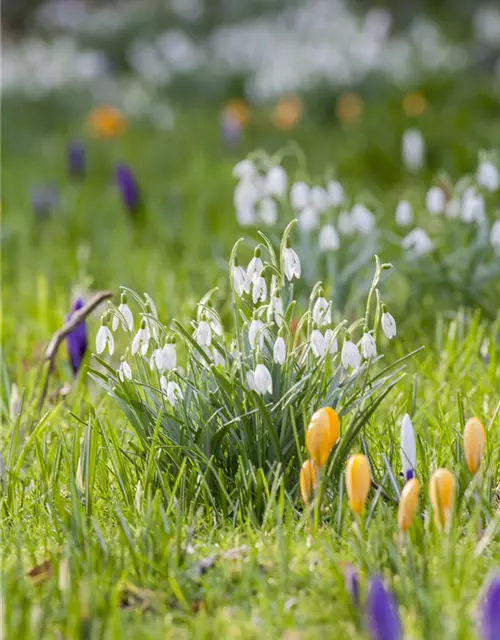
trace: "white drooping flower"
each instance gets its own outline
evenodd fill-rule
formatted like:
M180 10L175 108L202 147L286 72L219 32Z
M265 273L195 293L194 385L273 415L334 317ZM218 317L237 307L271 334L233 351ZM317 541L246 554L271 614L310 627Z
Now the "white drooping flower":
M249 263L247 269L247 278L249 283L253 284L260 276L264 267L263 263L260 257L260 252L256 251L254 256Z
M405 414L402 421L401 428L401 460L404 478L406 482L415 476L416 464L416 444L413 426L410 416Z
M183 397L183 394L181 389L177 382L170 380L168 382L165 376L161 376L160 381L160 385L163 391L166 393L169 404L174 408L178 401L182 401Z
M232 173L234 178L242 179L254 177L257 173L256 167L251 160L245 159L236 164L233 168Z
M496 252L500 252L500 220L496 220L492 226L490 233L490 241L492 246Z
M446 217L451 218L458 218L461 214L462 208L462 204L458 198L452 198L447 202L445 212Z
M204 310L205 316L210 325L212 332L219 336L223 336L223 329L218 316L214 309L208 308L204 308L200 306L199 310L200 314L203 308Z
M485 205L483 196L476 191L474 187L470 187L464 192L462 202L462 220L467 223L477 222L478 223L482 222L485 218Z
M282 336L278 335L273 347L273 358L274 362L278 364L283 365L286 359L286 344L284 339Z
M328 194L325 189L319 186L313 186L310 191L310 202L313 208L318 212L322 213L328 210L329 204L329 198Z
M426 207L428 211L432 214L440 214L445 211L446 201L446 195L444 191L438 186L433 186L427 191L426 198Z
M339 231L342 235L351 236L355 231L355 227L352 215L348 212L345 211L340 213L337 220L337 224Z
M225 360L223 356L219 350L215 347L213 347L212 350L212 358L215 365L220 366L224 366L225 364Z
M131 348L131 352L133 356L140 350L141 354L146 355L149 345L150 334L146 325L146 321L143 319L140 327L133 339Z
M267 284L265 280L261 275L255 281L253 285L252 292L252 299L254 305L260 302L264 302L267 298Z
M267 226L274 226L278 220L278 209L276 201L269 197L264 197L260 202L257 208L257 213L258 219L262 222Z
M418 256L423 255L432 250L433 244L426 232L418 227L414 229L403 238L401 245L406 251L411 251Z
M351 214L353 226L361 235L366 236L372 232L375 226L375 215L362 204L356 204L353 208Z
M308 233L314 230L318 227L320 223L320 219L318 211L312 206L308 205L309 206L304 207L298 217L297 223L299 230L304 233Z
M156 369L160 372L164 370L163 357L163 353L161 348L156 348L153 352L150 358L150 368L152 371Z
M12 383L10 395L9 400L9 416L12 421L16 421L19 413L19 409L21 404L21 400L17 385L16 383ZM2 475L0 472L0 476Z
M265 338L263 329L264 323L259 319L253 318L249 326L248 336L251 349L255 349L257 345L256 346L257 335L259 335L259 340L258 340L260 348L263 348Z
M194 336L195 339L200 346L205 347L210 346L212 338L212 329L210 325L206 320L202 320L198 325L195 331Z
M334 334L333 329L327 329L324 335L325 339L326 347L331 355L337 354L338 350L338 343L337 338Z
M397 329L395 320L393 316L388 312L385 309L382 314L381 323L382 330L385 336L389 339L391 339L395 337L397 333Z
M131 332L133 330L133 326L134 322L132 312L126 301L122 301L118 307L117 312L113 313L112 324L112 330L116 331L120 323L124 329L128 328ZM124 296L122 296L122 300L124 300Z
M325 224L322 228L319 234L318 243L320 251L325 252L338 250L340 246L340 242L338 234L333 225L329 224Z
M309 187L306 183L302 181L298 181L293 184L290 191L290 200L291 204L294 209L299 210L304 209L308 205L309 201L310 191Z
M301 264L298 256L296 252L290 247L285 247L283 254L283 261L284 271L287 278L290 282L294 277L299 279L301 275Z
M128 380L132 380L132 373L131 369L129 365L124 358L122 358L118 371L118 375L120 379L122 382L126 379Z
M247 277L247 273L242 267L235 263L233 267L232 273L233 285L235 291L237 295L241 297L245 293L250 293L250 282Z
M282 326L284 321L283 318L284 311L283 306L283 302L279 296L272 297L268 306L267 313L267 322L271 322L274 321L278 327Z
M171 342L166 342L163 348L162 352L163 364L164 368L168 371L174 370L177 365L177 360L176 347L175 343Z
M344 201L344 190L340 182L331 180L327 182L327 187L329 202L332 207L337 207L341 205Z
M270 372L264 364L258 364L253 372L250 370L247 374L247 380L249 388L262 395L266 393L272 393L272 378Z
M327 344L324 336L319 329L314 329L311 333L310 343L313 353L317 358L321 358L325 355L327 348Z
M405 131L402 138L402 154L403 162L407 170L411 172L416 172L422 168L425 160L425 143L421 132L417 129L412 128Z
M331 302L328 302L323 296L319 296L316 300L313 307L312 314L313 322L320 327L326 325L331 325Z
M288 180L286 172L282 166L273 166L268 171L265 180L265 190L268 195L281 198L285 195L287 188Z
M476 179L478 184L491 192L497 191L500 185L500 173L497 167L489 160L484 160L480 162L477 170Z
M342 348L341 357L342 366L346 369L350 367L355 370L359 369L361 362L361 357L357 347L350 339L349 340L345 340Z
M407 226L411 224L413 220L413 212L412 205L406 200L400 200L396 208L395 215L396 223L400 226Z
M105 324L101 324L96 336L96 350L97 354L102 354L107 347L110 355L112 355L114 351L114 339L112 334L109 328Z
M255 181L253 178L245 178L238 183L233 194L233 202L236 209L241 210L254 209L262 194L260 190L260 183Z
M257 220L256 212L254 206L236 206L236 217L239 225L243 227L251 226L255 224Z
M361 350L362 354L365 359L369 359L377 355L377 350L375 341L373 337L370 333L366 332L362 335L361 344Z

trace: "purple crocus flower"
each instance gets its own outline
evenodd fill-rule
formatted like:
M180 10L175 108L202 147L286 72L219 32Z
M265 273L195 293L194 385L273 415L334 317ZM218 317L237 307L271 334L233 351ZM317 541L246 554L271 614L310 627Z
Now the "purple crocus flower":
M486 590L483 601L482 608L482 636L483 640L499 640L500 636L500 575L496 575L491 580Z
M367 603L367 615L370 634L373 640L400 640L402 637L402 630L396 602L392 593L385 589L382 579L378 575L371 580Z
M348 565L346 568L344 573L345 577L346 588L351 597L353 603L356 608L359 608L360 604L360 590L359 579L358 574L356 570L352 565Z
M83 321L72 330L66 337L67 348L71 366L75 377L77 376L87 349L87 329L85 321ZM72 312L65 319L70 320L73 314L85 305L84 299L77 298L74 303L72 308Z
M130 168L124 164L120 164L116 166L115 175L115 181L124 205L130 213L135 213L138 209L140 205L140 197L139 188L134 175Z
M37 187L32 190L31 197L34 212L37 218L41 220L48 217L59 205L59 191L55 185L46 185Z
M221 134L224 144L231 149L235 149L241 141L242 133L242 126L236 114L226 111L224 111L221 117Z
M80 178L84 177L86 170L86 162L85 147L82 141L76 140L70 142L67 149L67 156L68 172L71 177L76 178Z

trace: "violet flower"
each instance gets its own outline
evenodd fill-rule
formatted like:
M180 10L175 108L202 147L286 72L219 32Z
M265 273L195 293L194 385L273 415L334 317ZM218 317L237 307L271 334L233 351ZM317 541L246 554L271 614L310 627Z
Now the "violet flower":
M115 175L115 181L125 208L131 213L135 213L139 208L141 202L139 188L132 170L126 164L120 164L116 166Z
M486 590L482 605L482 636L483 640L498 640L500 637L500 575L496 575L491 580Z
M46 218L59 206L59 191L55 185L45 185L43 186L37 187L32 190L31 197L33 209L36 216L40 220Z
M385 589L382 579L378 575L371 580L367 603L367 613L370 635L373 640L400 640L402 637L402 630L396 602L393 594Z
M83 178L86 172L86 160L85 147L82 141L76 140L70 142L67 149L67 163L69 175L74 178Z
M74 376L77 376L87 349L87 329L85 321L83 321L74 328L66 337L67 348L71 366ZM67 316L66 320L69 321L75 312L82 308L85 304L84 300L80 298L77 298L73 305L71 313Z
M356 570L352 565L348 565L346 568L344 573L345 577L345 582L347 591L351 597L354 606L357 610L360 605L360 587L358 574Z

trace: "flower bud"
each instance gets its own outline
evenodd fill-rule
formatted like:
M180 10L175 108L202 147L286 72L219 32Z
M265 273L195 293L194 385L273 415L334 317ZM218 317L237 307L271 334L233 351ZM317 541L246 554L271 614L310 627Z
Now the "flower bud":
M406 483L401 494L398 512L398 526L401 531L407 531L411 525L416 511L418 507L420 487L419 481L415 478L413 478Z
M455 489L455 480L451 472L444 468L440 468L434 472L430 479L429 488L429 493L430 499L434 513L434 520L436 525L440 530L449 528L453 508Z
M302 498L306 506L308 505L313 491L314 486L316 483L316 475L313 464L310 460L306 460L303 464L300 473L300 487Z
M464 433L464 452L467 466L470 472L474 474L478 471L482 456L484 455L486 435L484 425L475 417L468 420L465 426Z
M339 437L339 418L336 412L330 407L323 407L314 413L308 426L306 434L306 446L316 468L320 469L325 463L331 450Z
M358 515L362 513L371 485L371 475L369 463L367 457L362 454L356 454L349 458L346 469L346 486L351 510Z

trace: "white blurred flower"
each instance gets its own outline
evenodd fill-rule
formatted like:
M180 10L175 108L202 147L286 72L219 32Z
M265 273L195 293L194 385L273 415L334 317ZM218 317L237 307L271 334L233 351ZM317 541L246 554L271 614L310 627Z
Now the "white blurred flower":
M462 201L462 220L467 223L477 222L478 223L482 222L485 218L485 205L483 196L476 191L474 187L470 187L464 193Z
M249 371L247 374L247 380L249 388L264 396L265 392L272 393L272 378L270 372L264 364L258 364L254 371Z
M324 188L317 186L311 187L310 196L310 202L312 206L316 211L321 213L327 211L329 204L329 198L328 194Z
M364 358L368 359L377 355L376 343L372 335L367 332L365 332L362 337L361 342L361 351Z
M312 313L313 321L316 325L320 326L327 325L331 324L331 302L328 302L323 296L319 296L315 302L313 308Z
M370 234L373 230L375 226L375 215L362 204L356 204L353 208L351 214L352 223L361 235L365 236Z
M403 239L401 244L404 249L408 251L413 251L417 256L425 254L432 250L433 244L426 232L422 229L417 227L407 234Z
M478 166L476 178L478 184L489 191L493 192L497 191L500 185L500 174L498 169L490 160L483 160Z
M257 336L259 333L259 344L260 348L263 348L265 338L263 329L263 322L259 319L255 318L250 322L248 336L251 349L255 349Z
M10 395L9 400L9 416L12 421L16 420L18 416L21 401L20 396L17 385L12 382Z
M306 206L301 212L298 217L298 226L300 230L304 233L308 233L319 227L320 222L320 218L317 211L314 207L310 206Z
M337 250L340 246L340 242L338 234L333 225L329 224L325 224L322 228L319 234L318 242L320 251L324 252L333 251Z
M163 361L163 365L166 370L170 371L175 369L177 365L177 360L176 347L175 343L171 342L166 342L163 348L162 355Z
M241 179L250 178L254 177L257 173L256 168L252 161L245 159L236 164L233 168L232 173L234 177Z
M444 212L446 204L446 194L441 188L437 186L432 186L428 191L426 195L426 206L428 210L431 214L440 214Z
M329 202L331 206L336 207L340 206L344 201L344 190L340 182L331 180L327 182L327 187Z
M122 358L118 371L118 375L120 379L122 382L126 379L128 380L132 380L132 373L131 369L129 365L124 358Z
M396 223L400 226L407 226L411 224L413 220L413 212L412 205L406 200L400 200L397 205L395 215Z
M223 356L219 350L215 347L213 347L212 350L212 357L213 361L216 366L224 366L225 364L225 360Z
M96 338L96 350L97 354L102 354L107 347L110 355L112 355L114 351L114 339L112 334L109 328L105 325L101 324L97 333Z
M194 337L198 344L203 347L207 347L210 346L212 338L212 330L210 324L206 320L202 320L198 325L194 333Z
M254 210L257 202L259 201L261 195L257 186L257 183L252 179L245 179L240 182L237 185L234 192L233 199L234 205L237 211L244 212Z
M257 208L257 213L259 220L267 226L274 226L278 220L278 207L276 201L269 197L264 197L260 202Z
M124 329L128 328L131 332L133 330L133 326L134 322L132 313L127 303L121 303L118 307L117 312L113 313L112 324L112 330L116 331L120 323L121 323Z
M342 365L346 370L350 367L355 370L359 369L361 362L361 357L357 347L351 340L346 340L343 345L341 355L341 359Z
M268 195L281 198L285 195L287 188L288 180L286 172L282 166L273 166L268 170L265 180L265 190Z
M263 269L263 263L260 257L260 254L256 254L251 260L248 265L247 270L247 276L248 282L253 284L259 277Z
M402 142L402 152L403 162L407 170L411 172L416 172L423 167L425 159L425 143L421 132L417 129L408 129L403 133Z
M354 221L352 215L348 212L341 212L338 217L337 224L339 231L343 235L349 236L354 233L355 229Z
M265 280L261 275L255 281L253 285L252 294L252 299L254 305L260 302L264 302L267 298L267 284Z
M153 351L153 352L150 358L150 366L151 370L157 370L161 372L164 368L163 361L163 356L162 349L158 348Z
M166 376L161 376L160 383L162 390L166 393L169 404L174 408L177 402L183 400L183 394L181 389L178 383L174 381L167 381Z
M204 308L205 316L209 323L213 333L219 336L223 336L223 329L218 316L214 309L208 308ZM200 314L202 310L200 307L199 312L200 310Z
M405 414L402 421L401 430L401 460L404 478L405 482L414 477L416 466L416 447L415 436L412 422L409 415Z
M315 356L319 358L323 357L326 352L327 348L327 344L324 336L319 329L314 329L311 334L310 342L312 350Z
M397 328L395 320L393 316L388 312L384 311L382 315L381 322L382 331L387 338L391 339L395 337L397 333Z
M327 329L324 334L326 346L330 354L333 355L338 352L338 345L337 336L334 337L334 333L332 329Z
M256 223L256 214L254 206L236 207L236 217L239 225L243 227L251 226Z
M273 349L273 356L274 362L278 364L283 365L286 359L286 344L282 336L278 336L274 344Z
M280 296L272 296L267 311L267 322L272 322L274 317L274 321L278 327L282 326L284 321L283 318L284 311L283 307L283 303Z
M305 182L299 181L293 184L290 191L290 200L291 204L294 209L299 210L304 209L308 205L309 201L310 190L308 185Z
M495 251L500 252L500 220L496 220L492 226L490 233L490 240L491 244Z
M296 252L290 247L286 247L284 250L283 260L284 266L284 271L287 278L290 282L294 277L299 279L301 275L301 266L299 258Z
M452 198L447 202L445 211L445 215L449 218L455 218L459 217L461 213L462 207L460 200L456 198Z
M140 349L141 355L146 355L149 345L149 332L146 326L145 320L143 320L139 329L135 335L132 342L131 350L131 354L134 356Z
M235 291L237 295L241 297L245 293L250 293L250 281L248 280L246 271L239 265L235 264L232 271L233 285Z

